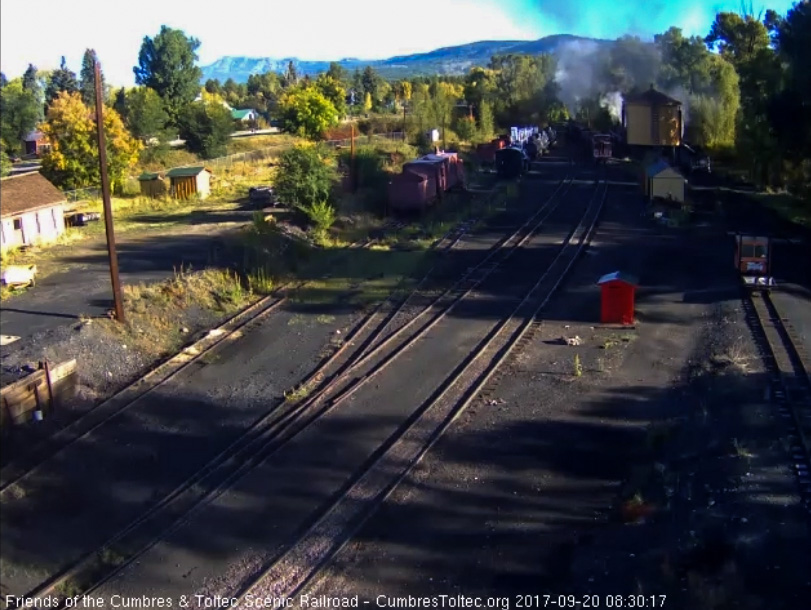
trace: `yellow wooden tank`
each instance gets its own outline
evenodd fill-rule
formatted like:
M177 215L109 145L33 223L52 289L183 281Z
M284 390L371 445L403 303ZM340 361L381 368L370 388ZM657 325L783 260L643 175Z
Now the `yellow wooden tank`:
M626 132L627 144L631 146L672 147L681 146L683 131L682 103L654 89L652 84L650 89L641 94L628 96L624 101L622 115L623 122Z

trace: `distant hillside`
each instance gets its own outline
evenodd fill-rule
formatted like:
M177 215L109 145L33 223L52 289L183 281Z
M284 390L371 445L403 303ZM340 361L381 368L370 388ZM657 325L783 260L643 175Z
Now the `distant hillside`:
M486 65L493 55L511 53L527 54L556 53L565 43L580 42L593 42L604 45L610 42L564 34L545 37L535 41L481 41L457 46L441 48L425 53L393 57L382 60L364 60L353 58L342 59L337 62L350 71L370 65L385 78L402 78L427 74L441 74L452 75L463 74L476 65ZM300 61L295 58L255 58L226 56L209 65L202 67L203 81L214 78L223 82L230 77L239 83L246 82L250 74L259 74L269 71L283 72L292 59L299 74L314 74L327 70L331 61Z

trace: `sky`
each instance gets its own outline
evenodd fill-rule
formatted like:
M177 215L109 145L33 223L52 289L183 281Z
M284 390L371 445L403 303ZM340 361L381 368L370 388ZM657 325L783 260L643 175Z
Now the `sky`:
M31 0L2 0L0 7L0 68L9 79L21 75L30 62L41 69L57 68L64 54L69 68L78 73L85 48L96 49L108 83L119 86L134 85L133 70L143 38L157 34L162 24L181 29L202 42L198 52L200 65L207 65L226 55L281 58L294 57L305 60L329 60L345 58L378 59L482 40L534 40L557 32L613 39L629 32L647 39L675 24L690 34L706 34L717 10L740 11L741 0L410 0L406 3L393 3L382 0L253 0L231 4L212 0L139 0L131 3L118 0L39 0L33 13ZM768 4L754 2L755 12L769 7L785 14L793 0L769 0Z

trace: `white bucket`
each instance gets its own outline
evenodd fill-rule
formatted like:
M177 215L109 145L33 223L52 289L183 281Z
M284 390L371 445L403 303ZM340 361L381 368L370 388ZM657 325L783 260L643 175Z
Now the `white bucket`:
M33 413L33 419L38 422L43 420L43 412L40 410L35 410Z

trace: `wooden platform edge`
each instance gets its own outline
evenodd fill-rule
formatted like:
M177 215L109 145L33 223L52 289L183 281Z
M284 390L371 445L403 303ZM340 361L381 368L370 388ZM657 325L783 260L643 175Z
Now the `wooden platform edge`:
M53 366L46 365L28 376L0 389L0 428L23 423L31 419L34 411L41 411L47 413L56 408L64 401L72 397L78 384L77 361L73 359Z

